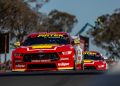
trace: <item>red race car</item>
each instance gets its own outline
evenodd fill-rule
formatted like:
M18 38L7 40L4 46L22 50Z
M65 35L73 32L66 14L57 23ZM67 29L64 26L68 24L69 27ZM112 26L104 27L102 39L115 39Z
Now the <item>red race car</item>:
M70 37L69 34L68 34L64 32L41 32L39 33L34 33L27 36L25 40L21 43L17 42L16 45L17 46L18 46L14 51L13 49L12 56L12 71L21 71L38 70L57 70L70 69L74 69L74 57L75 51L73 45L72 47L72 42Z
M95 51L86 51L83 53L83 57L84 61L83 59L84 67L82 68L87 69L101 70L107 70L108 68L107 64L103 57L102 58L101 54Z

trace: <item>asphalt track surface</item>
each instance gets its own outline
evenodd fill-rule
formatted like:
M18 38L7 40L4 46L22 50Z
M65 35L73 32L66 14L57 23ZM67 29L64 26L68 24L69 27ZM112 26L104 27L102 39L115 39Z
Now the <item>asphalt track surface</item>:
M111 75L107 74L107 72L99 71L37 71L35 72L12 72L0 73L0 86L120 86L120 76L119 74Z

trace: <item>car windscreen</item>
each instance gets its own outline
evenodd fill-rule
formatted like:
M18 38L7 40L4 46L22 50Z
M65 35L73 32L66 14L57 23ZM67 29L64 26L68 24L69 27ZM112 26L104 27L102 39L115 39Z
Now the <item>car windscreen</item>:
M102 60L101 56L100 55L96 55L84 54L83 57L85 60Z
M50 35L52 34L42 35L41 34L36 36L31 36L27 37L27 38L23 43L22 45L25 46L27 46L39 44L70 44L70 40L68 36L69 35Z

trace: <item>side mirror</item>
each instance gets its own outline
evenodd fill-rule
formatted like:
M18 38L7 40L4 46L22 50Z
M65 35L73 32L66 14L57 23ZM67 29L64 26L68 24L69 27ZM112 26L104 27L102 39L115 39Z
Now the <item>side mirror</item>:
M20 47L21 43L20 45L20 42L15 42L14 45L16 47Z
M100 59L104 61L105 60L103 57Z
M71 45L74 45L74 41L70 42L73 44Z

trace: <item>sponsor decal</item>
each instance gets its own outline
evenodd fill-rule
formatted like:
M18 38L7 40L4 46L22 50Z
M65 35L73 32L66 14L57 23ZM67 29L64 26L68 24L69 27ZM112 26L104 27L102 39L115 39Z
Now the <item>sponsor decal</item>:
M95 55L98 53L92 52L83 52L83 54Z
M50 62L52 60L31 60L31 62Z
M36 37L63 37L63 35L61 34L40 34Z
M12 71L25 71L25 69L12 69Z
M58 66L69 66L69 63L58 63Z
M31 62L40 62L40 60L31 60Z
M52 60L40 60L40 62L50 62Z
M21 64L17 64L16 67L20 67L21 68L26 66L22 64Z
M69 60L69 58L60 58L60 60Z
M102 68L106 66L104 65L98 65L98 68Z
M90 60L84 60L84 63L92 63L94 61Z
M30 46L33 48L29 48L28 46L27 51L33 51L40 50L41 53L41 50L55 50L57 49L57 47L62 47L57 45L58 44L49 44L51 45L47 44L43 44L45 45L40 45ZM56 47L52 47L54 46L58 46ZM43 52L44 52L45 51L43 51Z
M82 59L80 55L79 57L78 55L77 60L81 60Z
M62 67L58 68L58 70L69 69L73 69L73 67Z
M57 46L55 45L43 44L39 45L32 46L33 49L40 48L52 48L53 46Z
M40 53L41 53L45 52L42 50L37 51Z

